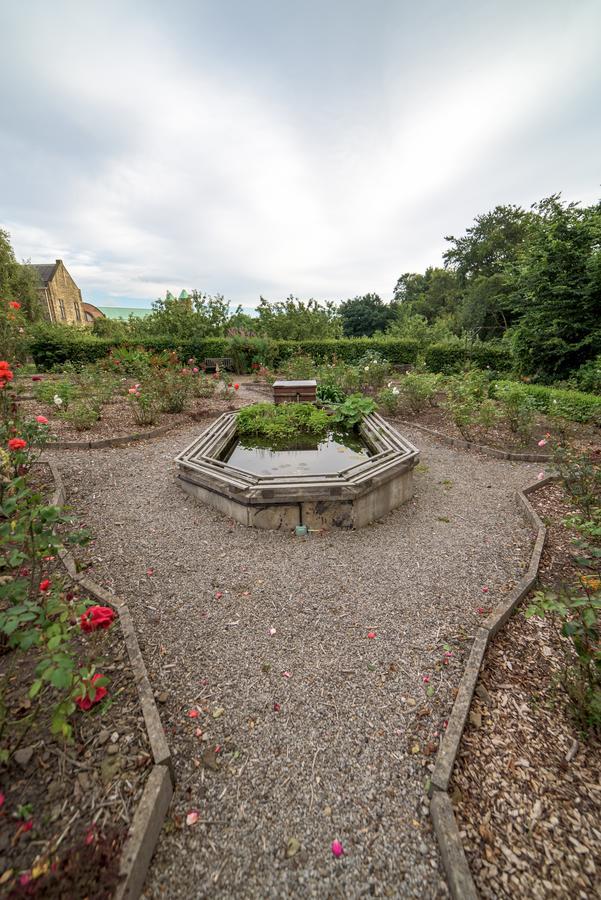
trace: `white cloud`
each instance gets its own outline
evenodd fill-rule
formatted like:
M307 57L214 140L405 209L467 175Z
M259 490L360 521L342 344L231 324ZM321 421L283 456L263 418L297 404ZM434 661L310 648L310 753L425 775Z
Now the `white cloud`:
M232 60L221 66L202 53L181 55L163 36L160 19L122 14L121 28L115 28L116 5L108 17L93 3L69 17L43 10L37 29L18 17L14 20L22 79L34 79L28 89L34 101L54 102L55 132L47 147L28 121L15 124L7 145L32 155L34 178L46 162L49 179L57 168L60 188L26 202L27 186L23 185L22 202L12 201L7 224L18 254L39 261L63 258L85 293L150 300L168 288L195 287L225 294L237 302L256 303L259 291L273 297L293 292L332 300L374 289L388 297L400 272L438 262L445 232L463 227L490 202L530 202L537 198L537 184L521 182L515 173L524 141L531 141L531 153L546 154L554 191L579 183L535 136L543 125L561 131L561 118L595 66L594 30L590 26L590 8L556 20L545 29L534 14L527 29L512 35L507 22L497 45L489 39L478 44L467 28L464 47L434 44L431 54L414 65L390 58L381 62L387 76L380 90L343 98L325 126L318 84L313 84L315 116L307 99L279 89L276 64L271 87ZM41 49L61 33L63 53L47 58ZM60 127L73 132L73 143L60 152ZM465 187L476 171L480 182Z

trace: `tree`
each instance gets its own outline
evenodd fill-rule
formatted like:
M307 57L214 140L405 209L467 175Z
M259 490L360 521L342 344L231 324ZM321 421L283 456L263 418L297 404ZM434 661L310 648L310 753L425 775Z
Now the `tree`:
M43 318L43 308L38 295L39 280L37 272L32 266L25 262L20 265L17 261L10 240L10 236L6 231L0 230L0 298L9 301L20 302L23 315L30 321L36 321Z
M165 298L160 298L153 302L151 314L128 324L130 329L137 334L146 336L165 335L182 340L191 337L224 336L231 318L229 302L221 295L211 296L194 290L191 295L186 294L176 298L168 291ZM238 306L233 315L236 316L242 309Z
M395 303L387 304L376 294L371 293L350 299L342 303L339 308L345 337L354 337L371 336L376 332L385 332L396 316L397 307Z
M461 237L448 236L444 238L452 245L443 255L446 268L455 272L462 287L471 279L480 276L490 277L505 271L508 264L514 263L520 250L527 238L532 215L516 205L499 205L491 212L476 216L474 225L466 229L466 234Z
M460 301L461 291L457 276L451 271L429 266L424 274L406 273L399 278L395 287L395 300L404 307L410 307L411 313L425 317L428 322L432 323L441 316L447 317L456 313Z
M514 353L523 373L544 379L562 378L601 352L601 202L583 209L574 203L566 204L555 195L535 205L536 216L531 218L528 241L524 243L510 275L518 321L512 336Z
M506 274L499 273L489 276L477 276L470 280L464 292L462 305L459 315L459 324L462 330L475 334L483 340L496 339L501 337L511 324L515 314L512 289Z
M313 299L302 301L290 295L285 301L270 302L261 296L257 309L258 319L256 330L258 334L274 339L284 340L329 339L342 337L342 326L338 311L333 303L329 302L322 304Z

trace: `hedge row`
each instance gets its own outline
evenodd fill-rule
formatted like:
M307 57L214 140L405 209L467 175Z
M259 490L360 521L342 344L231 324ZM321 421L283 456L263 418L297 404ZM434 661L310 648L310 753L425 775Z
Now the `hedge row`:
M538 385L519 384L520 391L526 396L530 397L537 410L548 415L564 418L574 422L591 423L601 425L601 397L593 394ZM491 384L491 396L495 396L497 387L509 384L515 389L517 383L501 381Z
M331 360L334 356L348 363L356 363L367 351L378 351L393 365L406 365L416 362L419 346L414 340L356 339L288 341L273 341L264 339L216 338L206 338L193 340L179 340L164 336L126 341L117 343L112 339L74 332L72 336L58 335L47 333L36 336L31 340L30 351L38 368L48 369L69 361L77 363L90 363L107 356L115 346L138 347L157 352L168 350L175 350L183 361L193 357L199 362L208 357L234 356L242 362L241 368L249 367L255 356L266 365L278 366L294 355L301 354L309 356L317 363Z
M496 344L483 342L469 347L451 344L434 344L429 346L425 353L426 366L430 371L445 374L453 374L462 370L470 364L482 369L488 369L498 372L509 372L512 367L512 358L507 349Z

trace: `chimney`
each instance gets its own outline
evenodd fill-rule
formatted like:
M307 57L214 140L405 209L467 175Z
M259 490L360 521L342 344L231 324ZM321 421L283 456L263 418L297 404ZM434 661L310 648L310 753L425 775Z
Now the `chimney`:
M60 259L56 259L55 261L57 265L60 264L62 264L62 260Z

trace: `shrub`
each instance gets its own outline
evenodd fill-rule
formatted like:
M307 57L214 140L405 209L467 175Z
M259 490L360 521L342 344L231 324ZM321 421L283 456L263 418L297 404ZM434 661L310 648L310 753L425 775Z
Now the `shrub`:
M64 380L53 381L42 381L37 383L34 389L34 395L36 399L49 405L55 404L64 409L68 408L71 401L76 397L78 392L76 387L72 382ZM54 400L56 396L60 399L60 403Z
M299 354L291 357L285 364L283 368L283 373L286 379L293 380L306 380L316 378L315 365L312 358L306 355Z
M574 377L579 391L596 394L601 394L601 354L594 359L590 360L579 368L576 372Z
M368 350L357 362L357 368L361 381L362 387L376 390L381 388L390 376L391 370L390 364L378 351L372 350Z
M138 384L129 390L128 395L129 400L135 420L140 426L149 426L157 423L159 416L159 404L157 396L153 391L142 387L142 385Z
M505 382L496 386L495 393L496 399L500 402L503 414L512 432L527 435L530 431L536 411L536 406L533 399L528 393L525 385L518 382Z
M409 406L416 413L423 409L428 404L433 405L436 394L440 384L441 378L439 374L429 373L412 372L404 374L399 382L399 389L401 397Z
M345 399L345 394L342 389L334 385L322 384L318 384L316 392L317 400L321 402L321 403L332 404L342 403Z
M344 402L337 407L334 418L334 422L341 425L346 429L351 429L356 427L361 421L364 416L374 412L376 405L372 399L361 394L353 394L346 398Z
M576 391L566 390L539 385L523 384L523 390L532 400L536 409L549 415L559 417L578 422L601 424L601 397ZM491 393L494 398L506 383L513 384L513 382L494 382L491 388Z
M156 396L160 410L169 413L183 413L193 388L191 369L172 368L157 368L153 370L152 380L148 379L144 385Z
M320 435L328 431L331 421L326 411L319 408L309 403L287 403L276 405L269 403L259 403L242 408L237 415L237 426L239 434L263 436L276 441L292 438L298 433Z
M69 423L78 431L86 431L101 418L100 406L96 403L88 399L80 398L69 404L68 408L63 408L60 413L60 417Z
M512 369L512 359L507 349L496 344L482 342L467 346L459 343L435 344L426 349L424 358L427 367L430 371L445 374L454 374L464 369L467 365L472 364L480 368L498 372L506 372Z
M461 375L456 375L449 378L447 382L447 396L444 406L449 412L454 423L465 438L469 438L470 426L476 424L482 403L487 399L488 379L485 373L476 369Z
M384 414L392 416L396 415L399 411L402 401L401 392L399 388L391 384L387 387L382 389L377 395L376 400L378 407Z
M38 369L47 370L63 365L67 362L71 362L77 365L92 363L107 356L114 343L110 338L101 339L88 332L84 332L69 326L55 326L43 325L33 329L29 348Z

